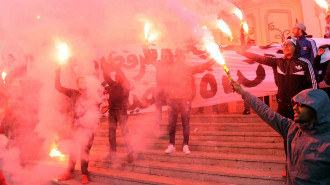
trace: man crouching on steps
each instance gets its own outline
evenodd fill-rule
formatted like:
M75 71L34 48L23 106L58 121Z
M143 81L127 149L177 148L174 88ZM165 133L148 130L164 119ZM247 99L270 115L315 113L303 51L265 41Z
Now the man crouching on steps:
M292 101L294 113L294 120L289 119L280 115L272 110L265 104L256 97L243 90L240 85L232 81L233 90L242 95L242 99L251 106L252 109L269 125L283 137L287 139L287 168L286 185L293 185L318 184L330 184L330 105L330 101L328 95L324 91L316 89L307 89L302 91L292 98Z

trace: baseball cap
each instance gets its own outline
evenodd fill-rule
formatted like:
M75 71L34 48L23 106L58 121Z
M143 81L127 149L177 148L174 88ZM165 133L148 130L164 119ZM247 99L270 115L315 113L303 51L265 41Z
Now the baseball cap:
M302 23L296 23L296 25L295 26L300 29L301 29L304 35L307 35L306 30L306 26Z

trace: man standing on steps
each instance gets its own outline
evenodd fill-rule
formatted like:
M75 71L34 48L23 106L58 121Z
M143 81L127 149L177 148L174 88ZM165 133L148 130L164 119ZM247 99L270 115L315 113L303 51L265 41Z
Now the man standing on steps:
M322 184L326 185L330 184L330 101L328 96L324 91L316 89L307 89L301 92L292 98L292 101L294 113L294 120L286 118L275 112L256 97L243 90L240 85L235 82L232 82L233 89L239 94L242 95L242 99L249 104L254 111L269 125L283 137L287 139L287 168L286 185L293 185Z
M103 76L105 81L107 85L105 88L109 96L109 115L108 119L109 123L109 136L110 150L110 154L108 158L111 160L115 160L116 158L117 145L116 140L116 133L117 123L119 123L123 135L126 143L127 149L127 162L131 163L133 160L133 154L128 130L127 125L127 118L128 120L127 110L128 100L129 96L130 84L128 80L123 72L120 67L114 64L103 64ZM115 76L115 80L111 79L110 73L112 70L116 70Z
M188 144L189 140L190 128L189 121L190 123L190 118L191 102L193 98L194 79L193 76L194 74L203 72L205 70L209 69L215 62L213 59L204 64L192 67L186 64L185 52L180 49L176 49L175 54L175 62L169 65L169 83L168 100L169 114L168 118L169 124L169 131L170 143L168 147L165 151L165 153L171 153L176 151L175 146L175 137L176 129L178 114L181 113L184 140L183 143L183 152L188 155L190 152Z
M56 90L70 98L72 102L73 106L73 119L72 130L75 131L76 136L75 141L80 146L76 146L81 148L80 154L81 162L82 184L86 184L89 183L88 176L87 178L88 173L89 153L93 143L94 137L93 129L86 125L83 120L83 116L90 110L88 100L87 89L85 80L82 76L77 79L77 84L78 90L62 87L60 79L61 67L56 70L55 86ZM76 163L77 157L78 159L77 151L71 151L69 159L68 171L62 177L57 180L62 181L68 180L74 178L74 171Z

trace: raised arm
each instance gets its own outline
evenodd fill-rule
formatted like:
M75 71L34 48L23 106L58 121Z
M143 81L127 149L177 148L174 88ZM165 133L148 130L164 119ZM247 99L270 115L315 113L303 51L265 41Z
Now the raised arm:
M284 138L286 138L290 127L293 122L292 120L282 116L274 111L268 106L261 101L260 99L246 91L243 90L240 85L235 82L231 82L234 89L237 93L242 95L242 99L247 103L249 104L252 109L256 112L261 119L262 119L277 132Z
M196 66L192 67L192 72L193 74L200 73L201 73L206 70L213 66L215 64L215 60L213 59L212 59L207 62L203 64Z
M109 85L115 82L114 81L111 77L110 74L110 72L112 67L113 66L109 64L105 64L103 67L103 77L106 83Z
M123 82L121 82L124 88L129 91L130 87L130 83L123 71L119 68L117 68L116 71L117 75L119 75L121 77L122 81Z
M248 52L245 52L240 54L247 58L258 63L273 67L273 68L276 67L276 63L277 59L275 58L274 58L263 56L256 54Z
M320 61L321 63L321 58L323 54L325 51L323 48L320 48L318 51L316 58L314 59L313 66L315 70L322 70L326 68L327 67L327 63L325 63L321 64Z
M56 90L65 95L69 97L71 97L75 94L74 93L75 90L67 88L66 88L61 85L60 78L61 69L60 68L56 70L55 85Z

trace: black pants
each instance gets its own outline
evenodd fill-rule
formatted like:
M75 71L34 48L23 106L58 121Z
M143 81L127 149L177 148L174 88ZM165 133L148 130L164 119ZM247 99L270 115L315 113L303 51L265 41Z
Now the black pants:
M80 153L81 167L81 171L83 175L87 175L88 174L88 170L89 158L90 150L92 146L94 138L94 134L93 131L89 130L85 129L87 128L81 129L79 128L77 132L81 137L81 135L86 136L86 140L82 139L76 138L79 139L79 143L76 143L80 145ZM77 151L73 151L69 156L69 162L68 169L69 173L74 173L74 171L77 159L78 158Z
M176 126L177 122L178 114L181 113L181 115L183 130L184 141L183 144L188 145L189 140L190 128L189 124L190 120L191 100L179 99L169 99L168 101L169 111L169 115L168 119L169 123L169 130L170 144L175 144L175 140Z
M157 124L160 126L162 121L162 106L166 105L166 101L167 93L165 88L157 87L155 93L155 103Z
M128 153L128 154L132 154L132 151L130 141L129 134L127 126L127 118L128 120L127 110L125 109L111 109L109 113L109 138L110 148L110 152L116 152L116 133L117 125L118 121L121 128L121 131L123 135L125 140Z
M285 101L278 100L278 106L277 113L278 113L283 116L285 117L293 120L294 116L293 106L292 106L291 102L287 101L283 102ZM283 138L284 140L284 144L285 154L287 158L287 138Z

